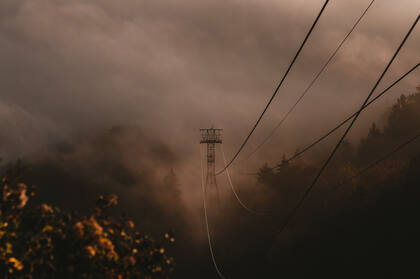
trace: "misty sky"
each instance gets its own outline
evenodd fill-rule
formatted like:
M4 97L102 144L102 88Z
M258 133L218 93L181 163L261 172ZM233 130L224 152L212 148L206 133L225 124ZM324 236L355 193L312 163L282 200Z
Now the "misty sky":
M190 235L194 235L203 245L195 249L201 254L185 253L185 245L178 246L187 260L186 268L212 268L208 259L201 204L199 148L199 129L213 125L223 129L224 149L229 160L252 127L289 64L323 4L323 0L36 0L0 0L0 157L5 161L28 157L35 165L32 183L46 183L42 191L51 202L78 207L89 204L103 190L118 192L130 212L142 222L169 227L177 222L191 249ZM277 133L241 170L234 164L231 171L234 183L246 181L246 186L253 186L254 178L239 175L239 171L254 171L264 163L275 164L285 152L289 154L316 138L352 113L360 106L410 27L420 12L420 0L377 0L322 76ZM278 122L293 104L372 0L331 0L292 70L243 154L249 154ZM419 68L364 112L349 135L350 140L358 139L374 121L380 124L386 109L402 94L413 93L420 82ZM420 61L420 27L419 23L375 93L383 89ZM180 182L172 192L165 188L164 176L173 168ZM235 233L248 222L229 219L226 224ZM229 193L226 177L218 177L221 195ZM259 238L247 239L243 233L244 240L236 242L243 248ZM232 211L232 203L222 204L225 216ZM51 148L55 143L68 141L72 144L59 146L60 151ZM217 153L217 170L221 167L220 153ZM109 130L115 126L129 126L124 129ZM251 230L267 233L256 225Z
M151 137L158 137L175 150L195 159L197 155L198 129L212 125L223 128L227 156L231 155L243 139L261 111L321 7L324 1L285 0L281 1L221 0L202 1L184 0L151 1L131 0L108 1L91 0L1 0L0 5L0 129L0 157L11 158L39 151L45 144L117 125L138 125ZM321 134L324 130L357 108L373 85L420 10L420 0L377 0L365 18L305 100L296 110L260 155L280 157L280 153L272 154L269 149L274 146L280 151L293 152L296 147ZM269 131L289 108L371 0L331 0L326 10L303 52L249 145L254 147ZM420 26L418 26L379 87L382 88L420 61ZM420 81L418 69L359 120L358 129L375 117L400 94L413 92Z

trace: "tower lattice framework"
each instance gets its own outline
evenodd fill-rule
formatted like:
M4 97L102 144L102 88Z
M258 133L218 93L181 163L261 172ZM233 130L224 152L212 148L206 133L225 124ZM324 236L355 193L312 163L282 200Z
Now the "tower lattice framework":
M200 144L207 144L207 168L206 183L206 187L213 186L217 188L216 176L215 167L215 152L216 144L222 144L221 133L222 129L209 128L211 129L200 129L201 133L201 139Z

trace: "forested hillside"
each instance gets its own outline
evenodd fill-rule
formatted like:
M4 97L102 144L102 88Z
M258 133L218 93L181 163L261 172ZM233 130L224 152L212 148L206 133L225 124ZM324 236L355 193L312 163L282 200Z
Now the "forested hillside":
M366 136L357 143L345 143L311 195L286 232L276 238L274 248L270 249L272 263L279 265L288 278L305 278L316 275L325 278L408 278L414 274L419 275L416 261L420 243L419 239L420 227L418 220L420 208L420 140L415 141L390 157L359 175L358 171L363 169L420 132L420 87L417 92L409 95L401 95L393 106L387 111L384 126L380 127L373 123ZM270 191L279 207L286 211L291 209L313 178L319 168L317 164L306 164L304 158L284 164L280 164L276 170L264 167L259 171L260 193ZM276 214L280 224L285 215Z

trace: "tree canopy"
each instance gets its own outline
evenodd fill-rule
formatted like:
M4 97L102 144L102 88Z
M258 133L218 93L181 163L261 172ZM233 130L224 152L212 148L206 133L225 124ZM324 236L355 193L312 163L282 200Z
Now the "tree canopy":
M35 187L26 185L20 182L19 172L12 169L1 179L0 186L0 278L26 278L85 278L89 279L110 278L122 279L129 278L168 278L174 268L174 259L167 254L166 246L170 243L175 241L172 235L166 233L159 239L155 239L148 235L138 232L132 220L126 216L116 217L112 215L112 208L117 205L118 199L117 195L100 196L90 215L79 215L76 211L66 212L55 206L47 204L32 204L31 199L35 194Z

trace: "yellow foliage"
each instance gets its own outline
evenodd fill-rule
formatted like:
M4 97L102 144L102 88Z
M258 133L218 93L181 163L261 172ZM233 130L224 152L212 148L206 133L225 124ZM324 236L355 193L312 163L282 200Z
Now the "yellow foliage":
M94 257L96 254L96 249L94 247L90 246L86 246L85 248L87 252L90 257Z
M9 259L9 263L12 263L15 269L19 270L19 271L23 269L23 264L17 259L13 257L12 257L10 258Z
M46 232L54 230L53 229L53 227L49 225L46 225L42 230L42 232Z
M6 244L6 253L9 254L13 253L12 246L12 244L8 242Z

